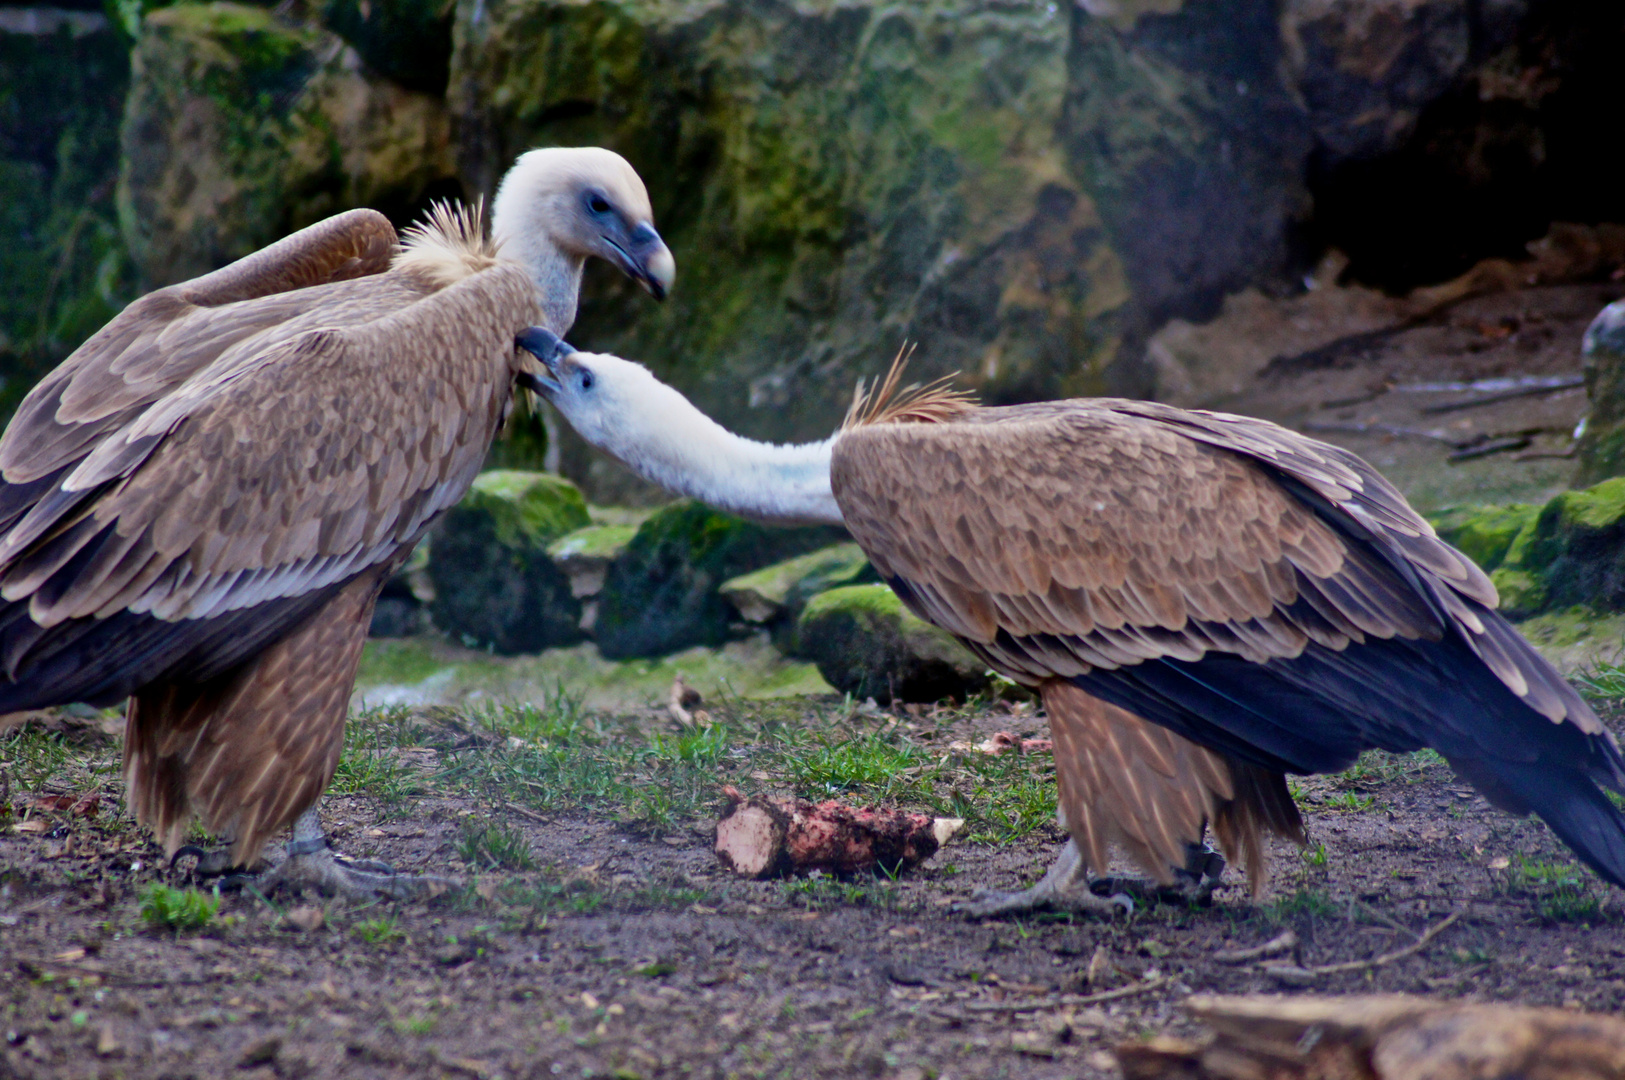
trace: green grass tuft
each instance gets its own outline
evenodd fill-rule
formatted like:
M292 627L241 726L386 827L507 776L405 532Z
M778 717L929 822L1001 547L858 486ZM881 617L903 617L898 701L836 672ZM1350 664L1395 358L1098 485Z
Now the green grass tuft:
M468 818L463 821L462 834L456 849L459 855L469 866L482 869L530 870L535 866L527 838L522 831L501 821L483 820Z
M176 932L204 929L214 922L222 903L219 895L211 895L196 889L178 889L154 881L142 892L140 900L140 914L153 929Z

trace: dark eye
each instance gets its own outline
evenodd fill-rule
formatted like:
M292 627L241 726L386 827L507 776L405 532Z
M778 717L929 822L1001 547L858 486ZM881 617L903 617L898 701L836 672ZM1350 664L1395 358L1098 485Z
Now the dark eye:
M584 370L580 373L579 379L579 383L582 390L590 390L594 384L594 376L590 371Z
M593 213L599 215L607 214L611 209L609 202L601 194L593 193L589 195L587 202L589 210Z

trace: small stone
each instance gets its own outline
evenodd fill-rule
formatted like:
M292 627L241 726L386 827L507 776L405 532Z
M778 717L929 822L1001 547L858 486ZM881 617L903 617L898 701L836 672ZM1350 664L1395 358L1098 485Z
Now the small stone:
M238 1058L238 1068L248 1069L273 1063L281 1050L283 1040L277 1036L268 1036L249 1043Z
M96 1053L102 1057L110 1057L120 1054L122 1049L113 1026L109 1024L104 1024L99 1028L96 1046Z
M288 925L303 932L313 932L321 928L325 923L325 915L321 908L311 905L302 905L293 908L285 913L284 920Z

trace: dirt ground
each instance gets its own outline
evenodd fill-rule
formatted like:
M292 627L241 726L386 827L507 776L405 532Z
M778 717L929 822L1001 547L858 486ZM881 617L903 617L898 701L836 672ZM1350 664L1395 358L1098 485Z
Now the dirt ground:
M358 719L325 815L335 847L412 870L459 874L466 884L427 904L354 907L235 892L201 930L161 930L141 912L144 891L169 876L151 839L128 820L119 799L116 742L98 732L14 734L0 743L13 817L0 839L0 1075L23 1077L985 1077L1117 1076L1111 1047L1152 1033L1188 1031L1178 1005L1190 992L1394 991L1616 1010L1625 1004L1625 904L1575 862L1542 825L1494 812L1431 755L1370 755L1348 774L1298 783L1313 842L1309 852L1278 848L1270 895L1254 904L1233 872L1206 907L1142 897L1132 918L1106 922L1056 915L975 923L953 910L978 887L1015 888L1036 880L1057 851L1049 754L992 757L973 748L995 729L1036 735L1043 721L1027 707L982 701L959 711L856 712L834 700L804 699L770 706L738 701L717 707L713 733L680 736L655 712L605 718L514 712L469 719L382 712ZM733 881L715 863L710 834L722 781L765 792L833 793L969 817L966 833L920 869L896 879ZM1224 957L1289 932L1297 945L1251 961ZM301 905L322 910L322 926L298 930L287 917ZM1454 921L1407 956L1365 963L1408 948L1448 918ZM593 761L629 774L623 787L589 767Z

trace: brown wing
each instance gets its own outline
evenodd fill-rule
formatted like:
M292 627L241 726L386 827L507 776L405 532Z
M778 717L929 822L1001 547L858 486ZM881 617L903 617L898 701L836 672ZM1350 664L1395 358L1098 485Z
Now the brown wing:
M0 529L16 519L22 489L65 468L152 403L215 360L231 346L308 308L314 298L289 295L310 287L378 274L388 269L397 234L386 218L372 210L354 210L322 221L209 275L151 293L137 300L96 333L27 395L0 441L0 477L8 487L0 491ZM280 300L250 305L242 302L279 296Z
M876 425L842 434L833 450L832 485L849 527L884 576L921 615L962 637L1000 670L1028 684L1059 676L1211 746L1271 768L1308 772L1341 768L1364 748L1433 745L1470 754L1503 740L1468 690L1452 685L1484 667L1428 651L1474 634L1514 653L1517 664L1499 682L1532 705L1590 732L1600 730L1586 705L1483 603L1494 591L1357 459L1261 422L1185 414L1132 403L1081 401L977 412L950 424ZM1515 756L1534 753L1520 744L1489 748Z
M267 624L286 629L349 579L417 540L432 518L459 499L477 472L509 398L514 334L537 317L534 288L519 267L505 263L358 325L297 333L254 353L214 365L99 445L63 481L63 490L85 492L90 498L0 567L0 592L11 610L0 610L0 656L15 684L0 690L0 701L26 695L43 680L65 699L101 700L165 674L207 679L264 642ZM394 300L400 297L384 276L375 287ZM88 684L88 652L102 678ZM223 632L246 619L254 633Z

